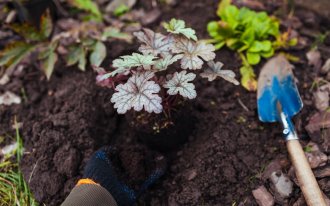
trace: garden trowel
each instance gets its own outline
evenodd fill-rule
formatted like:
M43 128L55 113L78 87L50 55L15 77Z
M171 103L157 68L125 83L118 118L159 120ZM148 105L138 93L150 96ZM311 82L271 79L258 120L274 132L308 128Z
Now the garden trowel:
M326 206L325 200L312 171L300 143L291 118L301 110L303 106L303 104L298 91L292 71L293 66L288 62L284 56L280 55L269 60L262 69L258 81L258 88L257 99L259 119L263 122L281 122L283 127L283 131L291 161L294 167L299 184L306 201L309 206Z

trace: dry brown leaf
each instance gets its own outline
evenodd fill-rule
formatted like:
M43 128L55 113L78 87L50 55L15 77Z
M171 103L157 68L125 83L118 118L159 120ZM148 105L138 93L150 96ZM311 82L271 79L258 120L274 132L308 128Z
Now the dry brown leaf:
M306 53L306 56L308 60L308 64L316 68L317 69L319 69L321 66L322 65L321 54L318 50L313 49Z

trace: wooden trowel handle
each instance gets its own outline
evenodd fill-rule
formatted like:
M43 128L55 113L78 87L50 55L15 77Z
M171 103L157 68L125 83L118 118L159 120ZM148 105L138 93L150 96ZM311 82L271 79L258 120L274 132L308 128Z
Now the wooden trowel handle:
M288 140L286 144L287 144L287 148L293 165L295 169L296 175L301 189L303 193L305 199L308 206L326 206L325 200L313 173L306 157L303 150L301 144L300 146L299 140Z

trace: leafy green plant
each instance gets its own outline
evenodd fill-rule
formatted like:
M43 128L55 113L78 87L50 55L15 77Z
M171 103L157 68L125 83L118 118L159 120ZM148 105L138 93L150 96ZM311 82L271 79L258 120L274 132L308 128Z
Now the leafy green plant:
M91 21L87 22L81 22L72 23L68 29L56 34L52 34L53 28L53 24L48 11L42 16L39 29L29 23L9 25L9 27L21 37L21 40L15 41L7 45L0 53L0 67L10 68L14 67L32 54L36 54L36 61L40 69L44 72L48 79L51 77L56 63L61 56L66 62L68 67L77 64L78 64L78 68L83 71L85 70L88 61L88 59L91 65L99 66L103 61L106 56L106 45L103 43L112 39L118 39L130 42L132 37L129 34L123 33L117 28L110 26L106 26L101 23L96 23ZM58 51L60 47L62 51Z
M86 23L81 23L76 27L74 27L68 31L65 32L54 37L53 40L54 41L66 39L65 37L70 36L71 42L65 42L64 46L69 49L65 58L68 67L77 64L80 70L84 71L86 67L87 59L89 59L90 64L93 66L98 66L102 63L106 56L106 47L104 43L112 38L124 40L130 42L132 37L131 35L120 32L120 30L114 27L104 27L104 25L90 22L84 22Z
M52 31L52 22L48 11L41 17L40 23L40 27L39 29L27 23L25 24L18 24L8 25L12 30L22 37L22 40L17 41L7 44L5 48L0 52L0 66L4 66L7 68L15 67L19 63L27 56L38 47L34 42L46 42Z
M201 70L205 61L207 61L209 68L203 70L200 76L212 81L218 77L221 77L235 84L239 84L235 78L235 73L229 70L222 70L222 63L213 61L216 56L214 52L214 46L203 41L198 40L194 30L185 26L185 21L173 19L168 23L164 23L164 27L168 31L167 35L156 33L148 28L134 34L141 43L139 50L140 53L135 52L130 55L121 56L120 58L113 60L112 64L113 70L108 72L101 68L95 68L99 74L96 82L102 86L113 88L115 92L112 96L111 101L119 114L123 114L133 108L136 111L144 110L150 113L160 113L163 111L168 112L180 99L194 99L197 95L193 81L196 77L195 71ZM173 66L176 61L180 61L180 66Z
M102 20L102 14L99 9L97 4L94 1L90 0L68 0L68 3L72 6L81 10L85 11L89 13L89 15L85 16L85 19L88 20L93 20L99 22L103 21Z
M212 21L208 23L207 30L212 38L211 42L214 43L216 50L226 46L230 49L238 52L242 61L242 67L239 69L242 76L241 82L244 87L249 90L256 90L256 80L252 65L258 64L262 58L268 58L274 55L275 50L284 47L288 47L297 43L297 39L290 39L288 32L281 34L279 28L279 21L274 17L270 16L265 12L256 12L244 7L242 8L238 8L231 4L231 0L222 0L217 10L217 14L221 20L219 21Z

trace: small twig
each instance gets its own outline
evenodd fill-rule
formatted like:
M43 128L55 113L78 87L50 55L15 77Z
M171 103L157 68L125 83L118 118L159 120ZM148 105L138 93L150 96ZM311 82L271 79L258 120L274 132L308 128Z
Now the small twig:
M240 103L240 107L241 105L243 109L248 112L250 111L246 105L244 105L244 104L239 97L238 100L237 98L239 105Z
M29 177L28 183L30 184L30 182L34 173L35 170L38 164L39 159L38 159L34 166L33 167L33 168Z
M17 14L17 12L16 11L13 11L9 12L9 13L7 17L6 16L5 23L7 24L12 23Z

